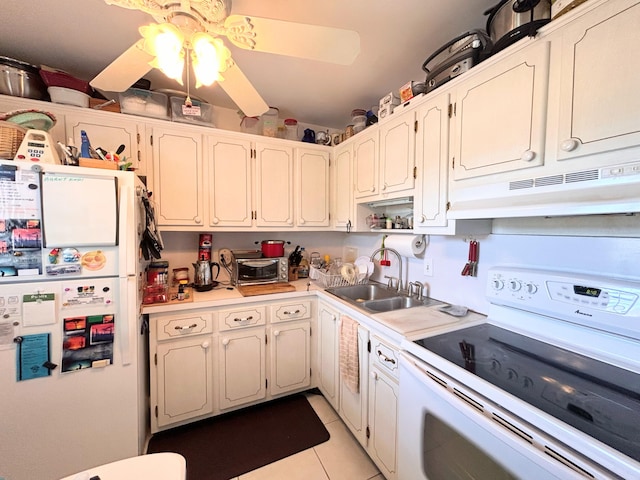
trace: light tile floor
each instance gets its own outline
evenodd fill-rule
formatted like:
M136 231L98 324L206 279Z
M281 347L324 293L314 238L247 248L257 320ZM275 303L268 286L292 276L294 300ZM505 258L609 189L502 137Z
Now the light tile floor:
M383 476L345 425L327 401L320 395L309 393L307 397L309 401L329 432L331 437L328 441L276 462L239 476L235 480L384 480Z

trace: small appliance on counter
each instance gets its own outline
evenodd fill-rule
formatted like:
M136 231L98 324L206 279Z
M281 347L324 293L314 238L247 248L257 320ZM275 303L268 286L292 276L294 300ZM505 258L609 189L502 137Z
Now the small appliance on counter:
M216 279L218 276L220 269L220 265L205 258L203 254L200 259L195 263L193 265L195 272L193 285L195 290L199 292L203 292L211 290L220 283ZM213 272L214 267L216 268L216 272L214 276Z
M230 271L231 282L233 286L250 285L270 284L277 283L287 283L289 279L288 275L289 271L288 259L286 256L274 257L267 257L262 250L231 250Z

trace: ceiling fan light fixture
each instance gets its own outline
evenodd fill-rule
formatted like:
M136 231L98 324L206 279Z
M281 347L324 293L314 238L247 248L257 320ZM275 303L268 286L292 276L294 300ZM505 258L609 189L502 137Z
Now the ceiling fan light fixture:
M167 23L163 24L153 24L141 27L139 31L144 38L143 46L143 50L155 57L150 63L152 67L160 69L165 75L175 80L181 85L183 85L182 79L184 68L184 37L178 28L171 24Z
M221 50L225 48L219 39L215 39L203 32L199 32L194 34L191 40L193 68L196 78L196 89L203 85L208 86L212 85L215 81L220 80L220 75L221 65L224 60L224 52Z

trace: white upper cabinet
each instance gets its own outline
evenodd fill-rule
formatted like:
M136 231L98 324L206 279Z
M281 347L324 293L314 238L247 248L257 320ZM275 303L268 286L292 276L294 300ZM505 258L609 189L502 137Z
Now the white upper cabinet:
M292 227L294 223L294 162L293 149L275 142L261 142L255 142L256 158L256 226L261 227Z
M295 148L295 156L296 220L296 226L301 227L328 227L330 223L329 190L330 179L329 174L329 167L330 155L327 149Z
M400 191L404 195L411 195L415 182L415 136L416 128L415 109L404 112L394 113L390 120L380 125L379 129L380 147L380 185L379 192L381 200L391 197Z
M414 229L419 230L424 227L440 227L447 226L446 212L447 208L449 121L448 115L449 101L449 94L445 93L429 100L417 109L418 130L416 140L416 156L418 164L419 177L414 200Z
M209 199L209 222L211 227L252 227L252 150L250 141L220 136L207 136L207 155Z
M153 157L153 187L156 216L159 225L170 226L200 227L204 226L204 197L202 149L202 135L181 129L154 126L150 127L152 134L151 138Z
M378 133L378 128L374 127L369 128L358 134L353 141L354 181L354 195L356 199L374 196L378 194L379 164Z
M560 102L558 132L556 151L559 160L640 146L640 97L638 93L640 65L640 3L636 0L606 2L566 26L561 32L561 51Z
M349 231L354 224L354 220L353 199L354 195L353 188L353 146L350 144L343 144L336 147L333 159L332 190L331 213L332 211L332 224L335 229Z
M67 136L73 139L74 143L79 147L82 130L86 132L93 148L100 147L109 152L115 152L121 144L125 146L120 156L122 160L125 156L127 161L131 163L137 175L142 176L147 176L145 142L141 140L144 135L144 125L140 124L133 119L129 120L111 115L81 114L68 114L64 117Z
M458 180L529 168L544 163L544 155L549 57L549 42L541 41L525 49L520 49L496 62L478 66L467 80L461 80L453 92L455 102L452 106L453 131L451 154L454 180Z

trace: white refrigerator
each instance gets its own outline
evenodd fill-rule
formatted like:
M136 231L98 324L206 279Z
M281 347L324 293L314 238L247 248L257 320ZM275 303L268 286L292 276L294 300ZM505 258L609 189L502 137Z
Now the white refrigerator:
M0 161L0 478L7 480L54 480L91 467L142 453L147 433L147 393L146 340L141 328L141 292L144 261L139 254L140 239L148 223L142 201L148 192L133 172L22 162Z

